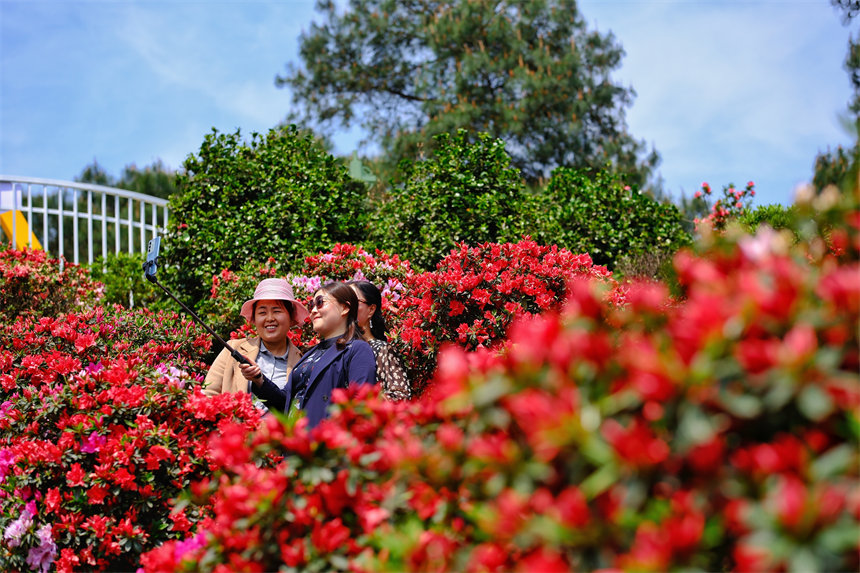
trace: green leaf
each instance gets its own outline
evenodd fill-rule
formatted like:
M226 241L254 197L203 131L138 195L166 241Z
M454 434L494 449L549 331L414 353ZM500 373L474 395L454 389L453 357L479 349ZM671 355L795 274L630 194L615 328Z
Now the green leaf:
M857 461L857 452L856 447L849 444L842 444L833 448L813 459L811 467L811 474L815 481L824 482L836 477L843 475L856 465Z
M819 562L814 553L805 547L799 549L790 555L788 561L788 569L790 573L808 573L822 570L821 569Z
M848 522L840 521L825 529L816 537L816 541L820 543L821 547L835 554L839 554L856 548L857 540L860 539L860 524L853 522Z
M798 407L803 414L809 419L813 421L821 421L833 412L834 408L833 398L817 385L807 385L798 396Z
M758 397L745 394L740 394L724 391L719 394L720 401L729 412L737 417L749 419L760 415L763 409L761 401Z
M609 463L600 467L578 485L587 499L593 499L613 485L619 479L619 471L617 466L613 463Z

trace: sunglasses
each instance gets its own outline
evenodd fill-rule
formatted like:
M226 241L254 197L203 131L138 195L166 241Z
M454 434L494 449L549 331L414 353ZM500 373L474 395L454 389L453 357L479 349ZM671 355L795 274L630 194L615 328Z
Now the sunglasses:
M309 305L309 311L315 308L321 309L326 303L326 299L321 295L319 295L312 299Z

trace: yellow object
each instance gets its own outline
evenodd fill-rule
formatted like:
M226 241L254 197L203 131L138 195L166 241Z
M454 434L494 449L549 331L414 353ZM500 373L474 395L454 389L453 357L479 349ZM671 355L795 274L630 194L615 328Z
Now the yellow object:
M30 232L28 224L22 212L17 210L11 210L0 214L0 224L7 238L11 238L13 234L13 215L15 218L14 224L15 228L15 236L13 240L13 248L19 250L29 246L28 237L32 238L32 248L35 250L42 250L42 246L34 234Z

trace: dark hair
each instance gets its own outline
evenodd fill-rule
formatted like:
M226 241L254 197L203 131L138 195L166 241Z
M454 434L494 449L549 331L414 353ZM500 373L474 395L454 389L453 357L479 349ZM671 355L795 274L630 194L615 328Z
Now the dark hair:
M382 298L380 290L371 282L364 280L351 280L346 283L359 289L368 305L376 305L375 310L369 321L370 330L373 337L387 342L386 330L387 332L387 326L382 314Z
M282 299L275 299L279 302L283 303L290 317L291 321L291 326L294 326L296 323L295 308L291 301ZM253 317L256 312L256 307L259 300L255 300L253 303L251 315Z
M341 350L351 341L356 338L359 328L357 321L357 315L358 299L353 289L342 282L336 281L332 281L327 283L318 289L329 295L342 305L348 307L347 322L347 327L345 333L337 339L336 344L337 349Z

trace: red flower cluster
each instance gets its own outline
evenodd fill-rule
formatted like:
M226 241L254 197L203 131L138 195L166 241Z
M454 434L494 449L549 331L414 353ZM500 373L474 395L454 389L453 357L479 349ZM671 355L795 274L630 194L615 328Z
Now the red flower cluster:
M361 540L371 535L391 514L380 502L394 494L383 477L390 469L391 463L379 454L382 427L393 427L398 405L375 399L372 387L352 391L355 401L341 411L336 424L324 423L309 434L304 418L291 427L285 427L274 417L266 417L262 426L249 441L243 427L226 425L211 443L212 458L223 465L223 472L194 486L188 500L213 508L213 515L201 520L199 543L184 541L169 542L142 556L141 563L145 571L219 569L249 571L272 571L283 565L300 570L343 570L366 549ZM343 402L347 392L338 389L337 402ZM236 523L247 523L238 529Z
M37 316L55 316L61 313L88 308L97 303L104 291L104 285L91 279L87 270L77 265L65 261L62 273L58 269L60 261L56 259L49 259L45 251L25 249L21 251L9 249L0 252L0 319L10 323L18 316L25 313Z
M723 197L719 198L711 205L709 214L703 219L694 219L697 229L703 224L708 224L711 228L719 230L724 229L729 221L742 215L750 208L755 192L755 182L749 181L743 189L737 189L733 183L723 188ZM701 191L697 191L693 197L697 199L702 198L706 200L712 195L712 190L708 183L703 183Z
M302 274L308 277L319 277L323 280L368 280L378 285L382 289L389 284L389 279L395 279L400 282L413 273L409 261L401 260L399 255L391 255L376 248L374 255L368 252L359 246L337 243L331 251L314 256L306 257Z
M588 254L574 254L565 249L540 245L527 238L517 243L486 243L473 248L463 244L440 262L435 271L412 275L406 279L406 296L400 310L401 321L397 347L403 354L416 390L420 391L429 380L436 365L436 355L444 343L452 343L468 350L496 347L504 340L509 326L516 317L534 315L559 309L566 297L569 282L575 277L596 277L611 285L611 273L601 266L594 266Z
M87 570L128 570L136 567L139 554L169 539L183 536L200 516L202 508L171 514L171 500L190 483L212 473L207 447L209 435L222 420L240 420L250 430L260 417L245 395L205 398L199 389L204 367L199 358L210 342L202 330L175 316L139 310L132 312L118 307L40 318L25 315L14 322L0 325L0 529L5 535L0 542L0 564L12 571L55 565L58 571Z

